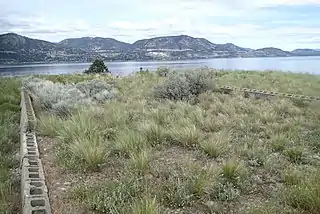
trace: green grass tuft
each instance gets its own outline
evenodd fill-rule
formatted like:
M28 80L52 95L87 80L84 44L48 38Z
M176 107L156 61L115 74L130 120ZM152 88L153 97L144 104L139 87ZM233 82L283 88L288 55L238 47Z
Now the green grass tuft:
M221 177L226 180L226 181L235 184L233 185L237 185L246 178L247 174L247 171L245 167L242 163L237 162L234 160L230 160L223 164L223 165L221 168Z
M103 139L98 135L92 135L94 136L89 136L86 138L79 139L69 144L69 147L71 151L75 156L76 157L85 162L87 167L92 170L98 170L105 161L105 159L108 155L107 146Z
M159 212L159 205L157 204L156 197L152 198L144 198L139 200L135 202L132 209L132 213L135 214L158 214Z
M118 135L114 143L114 150L124 155L129 157L133 154L139 153L142 149L148 148L149 145L147 141L143 135L137 131L132 129L127 128L122 130L118 133Z
M229 136L225 133L215 133L206 140L202 141L200 144L201 147L206 154L213 158L216 158L222 155L227 151L229 144Z
M289 159L292 163L300 163L302 161L303 157L303 152L302 148L296 147L288 149L285 152L285 154Z
M188 122L187 121L187 125L179 124L178 124L171 129L168 133L173 142L173 143L187 147L192 147L197 145L201 139L201 135L199 130L197 129L195 125Z
M130 166L133 171L139 173L137 174L144 175L149 169L149 165L151 153L149 150L145 149L135 153L131 153L131 157L129 161Z
M320 207L320 191L319 172L315 175L319 175L318 176L312 175L311 177L303 179L300 183L291 186L287 188L285 192L287 203L288 203L295 208L296 208L307 211L309 213L319 213Z
M285 135L282 134L278 135L272 136L271 141L271 147L274 151L278 152L282 152L290 143L289 139Z

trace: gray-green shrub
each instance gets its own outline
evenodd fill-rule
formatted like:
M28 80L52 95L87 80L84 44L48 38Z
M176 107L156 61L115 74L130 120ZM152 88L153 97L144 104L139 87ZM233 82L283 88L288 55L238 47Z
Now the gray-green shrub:
M93 105L97 103L101 103L107 100L116 98L116 92L112 85L100 80L93 80L79 83L75 84L70 84L54 83L50 81L37 78L27 78L24 82L24 88L28 90L32 93L39 104L41 109L47 110L55 114L62 116L71 115L72 110L80 106L86 106Z
M196 97L200 94L209 90L213 87L213 81L212 76L209 72L203 71L199 72L195 71L188 72L178 72L170 73L166 81L162 84L155 86L153 90L153 94L155 98L175 100L176 101L181 100L185 101L189 101Z
M168 75L170 71L170 69L166 67L159 67L156 72L157 75L161 77L165 77L168 76Z

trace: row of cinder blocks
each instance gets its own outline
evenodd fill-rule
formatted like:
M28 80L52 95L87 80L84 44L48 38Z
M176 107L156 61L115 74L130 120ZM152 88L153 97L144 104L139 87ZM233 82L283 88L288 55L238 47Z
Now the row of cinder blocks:
M32 105L30 98L26 92L21 92L21 104L20 137L20 151L21 163L20 167L21 173L21 188L22 210L22 214L51 214L51 210L48 195L48 190L46 186L44 173L43 168L39 154L38 146L35 131L36 124L36 120Z
M320 100L320 97L308 96L292 94L282 93L276 92L272 92L254 89L243 88L239 88L227 86L220 87L220 89L223 93L229 94L236 90L245 92L244 93L245 97L249 97L250 95L256 98L263 98L275 96L280 96L284 97L300 99L305 100Z

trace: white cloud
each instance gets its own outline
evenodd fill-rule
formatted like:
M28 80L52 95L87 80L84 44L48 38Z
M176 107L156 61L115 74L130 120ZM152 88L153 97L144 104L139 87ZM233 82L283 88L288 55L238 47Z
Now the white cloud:
M319 27L304 27L300 25L288 27L267 28L263 23L244 21L250 19L255 20L259 14L261 8L280 5L320 5L320 0L224 0L140 0L130 1L126 0L110 1L95 0L89 1L81 0L81 7L85 9L87 5L96 4L97 11L85 13L80 18L73 13L77 10L72 10L74 2L67 2L60 0L47 2L47 6L42 0L42 4L48 7L38 8L41 14L31 15L34 11L17 6L17 0L12 0L13 4L7 1L1 6L7 11L0 15L0 33L9 32L14 32L33 37L54 41L58 41L65 38L89 36L113 37L117 39L130 42L140 39L158 36L184 34L196 37L202 37L216 43L232 42L245 47L257 48L265 46L277 46L281 48L292 49L301 44L307 46L315 45L316 39L307 44L308 38L320 38ZM59 11L49 12L50 5L62 3L66 7L70 7L70 13L63 13ZM267 14L274 23L278 21L278 25L285 20L278 20L275 13ZM19 13L12 13L15 9Z

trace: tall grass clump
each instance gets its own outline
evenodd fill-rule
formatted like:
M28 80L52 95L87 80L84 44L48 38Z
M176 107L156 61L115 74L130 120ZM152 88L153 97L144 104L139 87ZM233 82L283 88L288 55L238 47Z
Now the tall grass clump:
M129 157L133 154L136 154L149 147L149 145L146 139L142 134L135 130L127 128L125 128L118 133L114 143L114 151L121 154L126 156Z
M172 143L179 145L181 145L187 147L193 147L197 145L200 141L202 137L200 132L195 125L190 123L190 124L183 125L179 124L175 124L168 132L169 138L170 138Z
M58 129L61 122L62 122L60 118L55 115L51 114L43 114L39 116L38 125L38 130L40 135L51 137L56 137L57 133L57 127Z
M151 153L149 149L143 149L143 150L131 153L131 157L129 161L130 167L132 170L140 175L144 175L149 169L149 164L151 156Z
M71 151L75 156L81 160L84 160L85 163L88 168L94 170L98 170L105 161L105 159L108 153L106 148L107 146L102 136L96 135L92 135L94 136L89 136L83 139L78 139L70 144L69 146Z
M144 198L139 200L135 202L132 209L132 213L135 214L156 214L160 213L159 210L159 205L157 204L156 197L152 198L148 198L146 197Z
M151 145L163 144L166 142L167 138L168 137L167 132L163 126L157 124L153 121L149 122L144 122L141 126L140 128L142 132L144 134Z
M213 80L209 72L201 72L191 71L189 72L175 72L169 75L165 82L161 84L154 87L153 92L154 97L160 99L168 99L178 101L178 100L187 101L191 101L195 98L200 94L209 90L213 88Z
M56 129L57 133L57 137L61 142L65 143L69 143L75 141L79 139L89 137L87 136L99 135L103 134L103 127L99 122L98 118L93 117L92 114L93 114L95 110L94 108L88 109L83 108L76 111L67 119L62 122Z
M290 143L289 139L288 138L288 137L283 134L278 134L271 137L271 147L274 151L278 152L282 152Z
M56 129L57 137L63 149L59 151L63 153L68 153L73 157L83 162L90 169L94 170L98 169L100 165L104 163L107 152L107 144L104 138L104 130L97 118L93 117L92 115L95 111L94 107L93 109L81 109L77 111L68 118L64 120L60 120ZM60 160L63 161L68 162L68 160Z
M296 163L300 163L302 161L304 153L303 150L303 148L297 147L292 147L294 148L290 148L285 151L285 155L288 157L291 162Z
M318 172L314 174L304 178L305 179L300 180L300 182L294 182L297 184L289 186L288 186L285 192L286 199L287 203L291 205L292 207L306 211L308 213L319 213L320 207L320 191L319 172Z
M237 162L234 160L229 160L222 165L220 174L222 178L223 179L228 182L235 184L233 185L237 185L239 184L247 178L247 171L245 167L242 163Z
M209 156L213 158L216 158L220 156L226 152L228 148L229 144L229 137L227 133L215 133L206 140L202 140L204 141L200 142L200 145L204 152Z

